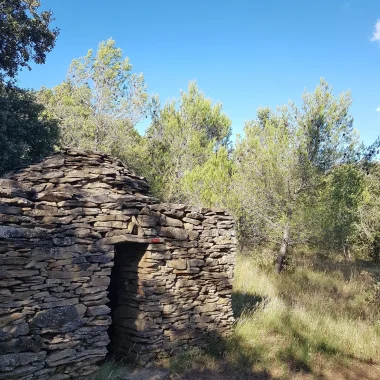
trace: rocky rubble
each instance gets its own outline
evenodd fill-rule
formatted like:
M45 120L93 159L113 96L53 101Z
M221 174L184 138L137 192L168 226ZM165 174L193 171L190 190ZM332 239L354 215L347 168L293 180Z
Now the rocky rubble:
M192 345L204 345L210 333L222 336L230 332L233 321L231 305L231 292L235 254L235 242L232 217L222 210L199 208L175 204L164 204L150 196L147 181L127 169L120 161L93 152L65 149L37 164L16 170L0 180L0 379L45 380L75 379L93 372L109 351L114 355L137 358L142 362L171 355Z

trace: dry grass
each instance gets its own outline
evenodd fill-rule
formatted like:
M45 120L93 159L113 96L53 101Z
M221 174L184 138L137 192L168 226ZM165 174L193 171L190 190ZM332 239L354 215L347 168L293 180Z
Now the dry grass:
M380 294L376 268L365 263L348 263L326 262L315 265L303 263L302 268L293 263L294 270L290 270L278 276L269 271L258 268L257 261L250 256L245 255L238 258L235 275L233 305L237 319L234 334L230 339L214 344L205 355L185 355L174 360L172 366L173 372L182 373L178 378L185 379L274 379L380 379Z

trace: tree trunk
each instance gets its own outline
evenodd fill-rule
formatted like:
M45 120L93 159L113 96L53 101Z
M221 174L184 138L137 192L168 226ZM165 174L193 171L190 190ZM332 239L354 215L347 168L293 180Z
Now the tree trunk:
M276 259L275 266L275 270L277 274L280 274L283 269L285 259L286 259L288 245L289 239L289 220L287 220L287 221L284 228L282 241L279 253Z
M343 245L343 254L346 261L351 261L351 254L348 244L344 242Z

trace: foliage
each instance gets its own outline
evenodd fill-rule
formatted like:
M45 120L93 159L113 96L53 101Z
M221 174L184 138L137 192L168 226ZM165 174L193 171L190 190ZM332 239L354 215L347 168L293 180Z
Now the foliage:
M343 163L354 162L360 157L364 147L358 145L358 136L353 127L353 117L349 112L349 108L352 104L351 93L348 91L341 94L337 97L334 96L332 87L322 78L319 84L313 93L305 92L302 97L303 103L300 111L293 103L292 107L294 111L295 120L305 136L305 146L306 154L305 158L311 167L316 168L325 173L335 166Z
M228 208L232 201L230 195L233 166L227 148L223 146L218 150L210 155L208 159L201 165L197 165L194 169L185 173L183 180L183 187L186 198L191 204L200 205L207 207L211 207Z
M288 220L288 216L299 192L303 185L303 179L298 158L298 148L301 142L301 137L298 131L288 124L288 109L284 108L275 113L266 108L258 110L258 117L256 121L246 123L245 131L245 137L237 139L235 154L234 190L238 204L235 213L238 218L245 217L246 223L240 227L246 229L252 229L255 225L252 238L259 241L263 239L278 241Z
M359 207L358 218L356 222L356 228L353 235L354 246L356 253L361 256L368 257L378 260L380 259L380 182L380 165L378 161L369 166L368 170L368 174L364 176L364 181L365 187L363 193L363 202L360 203Z
M16 87L0 84L0 174L3 174L17 166L35 161L43 157L52 151L58 137L58 129L56 121L50 119L43 115L43 106L37 103L34 94L26 90L20 89Z
M146 134L147 140L147 149L149 156L149 165L145 174L149 178L155 193L164 200L181 202L186 200L186 195L182 185L184 176L195 168L201 166L221 147L228 147L231 133L231 121L222 111L221 103L214 104L200 92L195 82L190 82L187 93L182 90L180 100L167 103L161 110L157 98L153 100L153 121Z
M340 180L345 181L343 174L356 176L356 170L342 170L334 169L342 165L353 163L360 155L360 147L357 142L357 137L352 125L353 121L348 111L351 102L350 93L341 94L339 98L335 98L329 85L322 78L314 93L304 93L301 110L293 104L287 107L283 107L274 112L267 108L260 109L256 120L245 123L245 138L239 138L236 145L235 158L236 171L234 177L235 191L237 202L235 213L239 221L243 236L260 241L264 240L277 242L281 246L277 264L280 271L289 243L309 239L310 235L304 227L305 204L312 205L311 201L327 177L331 178L330 191L331 204L339 208L345 203L354 205L351 198L360 196L348 192L358 190L354 187L346 187L344 192L336 190ZM345 234L335 234L334 238L345 244L354 219L341 215L333 228L336 233L342 227ZM337 205L336 200L339 196L347 197Z
M86 56L72 61L65 81L52 89L43 88L39 94L40 101L46 106L48 113L60 121L61 129L61 136L60 145L71 146L99 151L114 155L127 161L130 166L134 167L136 146L139 142L140 137L134 128L146 113L148 95L147 95L143 74L131 74L132 66L127 58L123 59L121 49L117 48L114 40L110 39L100 43L96 55L90 49Z
M363 173L355 166L351 164L344 164L333 168L323 180L321 188L318 192L318 197L313 197L314 202L313 206L309 205L312 211L318 211L311 214L317 222L313 224L317 230L320 229L318 236L322 246L332 251L337 251L342 250L346 258L351 258L350 247L352 243L351 239L354 233L356 225L359 220L359 210L362 200L364 188L364 182Z
M58 33L58 29L49 29L51 23L53 19L51 11L39 11L40 1L36 0L0 0L0 79L4 80L4 76L14 78L20 69L24 67L30 69L29 63L32 59L37 64L45 63L46 53L51 51L54 46Z

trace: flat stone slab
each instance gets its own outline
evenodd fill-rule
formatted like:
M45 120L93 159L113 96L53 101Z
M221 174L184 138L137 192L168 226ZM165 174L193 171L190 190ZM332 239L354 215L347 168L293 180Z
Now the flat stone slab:
M124 234L105 238L98 240L98 244L112 245L126 243L138 243L149 244L153 243L154 244L163 242L163 239L158 237L146 238L126 233Z

